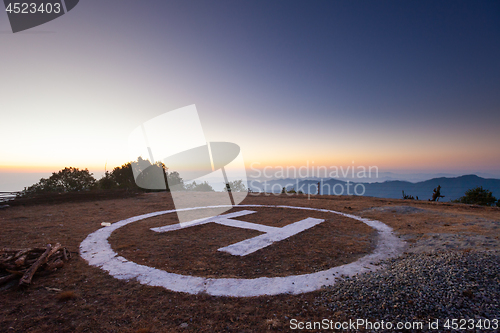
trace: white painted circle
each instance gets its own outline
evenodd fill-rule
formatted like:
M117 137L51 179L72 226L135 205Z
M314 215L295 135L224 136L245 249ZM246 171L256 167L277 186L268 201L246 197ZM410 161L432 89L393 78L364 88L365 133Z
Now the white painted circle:
M246 297L287 293L296 294L310 292L335 283L335 278L342 275L349 276L378 269L377 263L384 259L398 255L403 251L405 243L393 234L392 228L379 221L367 219L352 215L330 210L304 207L264 205L240 205L236 206L225 205L219 206L195 207L181 210L190 210L216 208L262 207L267 208L283 208L307 210L332 213L357 220L364 223L378 231L378 241L374 252L361 258L354 262L315 273L282 277L263 277L251 279L225 278L207 278L171 273L155 268L129 261L112 250L108 240L112 232L125 225L151 217L177 212L177 210L155 212L134 217L114 223L110 226L102 228L89 235L80 245L80 253L82 258L88 261L90 265L101 268L117 279L126 280L135 279L142 284L153 286L160 286L172 291L194 294L205 293L216 296L225 296Z

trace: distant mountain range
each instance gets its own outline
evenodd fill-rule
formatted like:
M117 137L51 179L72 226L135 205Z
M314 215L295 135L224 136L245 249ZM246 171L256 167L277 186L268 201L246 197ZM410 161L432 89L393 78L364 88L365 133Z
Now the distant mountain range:
M441 201L447 201L454 200L464 195L466 190L480 186L491 191L496 198L500 198L500 179L490 179L479 177L476 175L465 175L458 177L441 177L415 183L396 180L372 183L350 182L334 179L278 179L266 181L260 181L249 179L248 183L251 190L259 192L279 193L284 186L288 189L300 190L305 193L317 194L317 182L320 181L322 189L321 194L328 195L347 195L351 194L385 198L402 198L402 191L409 195L417 197L421 200L427 200L432 197L433 189L440 185L441 187L441 194L445 196Z

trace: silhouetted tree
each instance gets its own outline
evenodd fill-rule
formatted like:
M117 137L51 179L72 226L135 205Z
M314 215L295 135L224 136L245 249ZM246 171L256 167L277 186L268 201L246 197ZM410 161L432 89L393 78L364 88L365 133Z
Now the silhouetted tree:
M210 184L206 181L202 183L198 184L194 181L193 182L193 183L185 185L185 189L188 191L201 191L205 192L214 191L214 190Z
M97 187L101 189L111 189L116 187L116 183L113 178L110 172L106 171L104 175L97 181Z
M43 178L37 183L23 190L19 195L21 197L52 192L71 192L87 190L94 188L96 184L96 181L92 174L86 169L82 170L72 167L67 167L56 173L55 172L47 179Z
M172 172L170 172L167 177L168 179L168 183L171 187L172 186L180 184L184 184L183 180L180 176L178 172L174 171Z
M158 162L151 164L149 160L146 160L141 157L138 157L137 161L128 162L119 167L115 167L112 172L106 172L104 176L98 181L99 188L104 189L112 189L116 188L129 189L137 189L141 188L145 189L168 190L168 184L172 185L183 184L183 181L178 172L172 172L167 175L168 169L162 162ZM138 175L137 179L134 178L134 173Z
M138 187L134 179L134 175L132 170L132 166L131 162L125 164L120 167L115 167L112 172L113 180L115 181L117 189L118 188L122 188L135 189Z
M106 171L105 175L98 181L98 187L102 189L115 189L119 188L124 189L139 189L135 182L133 173L132 168L131 161L119 167L115 167L111 172Z
M138 175L135 181L138 186L145 189L156 190L164 190L168 189L165 167L163 163L157 162L151 165L148 160L149 165L141 170L140 173L137 173L137 169L134 169ZM135 168L135 164L131 167Z
M403 199L414 200L416 199L411 195L405 194L404 190L402 191Z
M438 187L433 190L432 200L431 198L429 201L439 201L439 198L443 198L446 196L442 196L440 192L441 188L441 187L439 184Z
M227 185L229 185L230 189L230 191L235 192L242 192L247 191L245 184L244 185L243 180L234 180L236 181L231 181L224 187L224 191L228 191Z

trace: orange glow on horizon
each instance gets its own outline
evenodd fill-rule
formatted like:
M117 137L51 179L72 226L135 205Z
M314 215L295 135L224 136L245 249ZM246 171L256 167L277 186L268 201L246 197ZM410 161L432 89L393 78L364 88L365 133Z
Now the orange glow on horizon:
M311 167L335 167L362 166L366 168L376 167L380 170L421 171L444 170L452 171L467 170L497 170L500 162L500 157L492 154L484 154L482 150L472 151L449 151L414 149L396 151L370 151L335 154L319 154L315 151L308 154L283 154L285 158L270 154L245 154L244 158L246 171L250 172L254 169L263 169L264 167L279 168L293 167L298 168L306 166ZM114 159L112 162L83 164L83 162L63 164L61 162L54 164L9 165L9 164L0 165L0 173L48 173L57 172L67 167L73 167L81 169L87 169L94 173L102 173L106 170L110 171L131 161Z
M72 167L80 169L87 169L92 172L103 170L101 171L104 172L104 166L102 165L97 166L97 165L82 166L78 165L54 166L46 165L14 165L16 166L10 165L0 165L0 172L3 173L48 173L57 172L67 167ZM111 171L114 167L107 166L107 170Z

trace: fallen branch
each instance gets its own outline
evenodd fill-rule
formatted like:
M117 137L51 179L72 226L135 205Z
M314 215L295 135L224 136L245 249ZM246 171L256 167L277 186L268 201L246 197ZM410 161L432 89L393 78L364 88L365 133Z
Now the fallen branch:
M33 276L40 266L46 263L49 255L52 251L52 247L49 243L46 250L34 264L29 268L21 279L19 283L19 285L23 285L30 284L33 277Z
M15 261L15 265L18 266L23 266L25 264L27 256L27 254L24 254Z
M11 281L12 280L13 280L18 277L17 276L16 274L11 274L7 276L5 276L0 278L0 285L4 284Z

